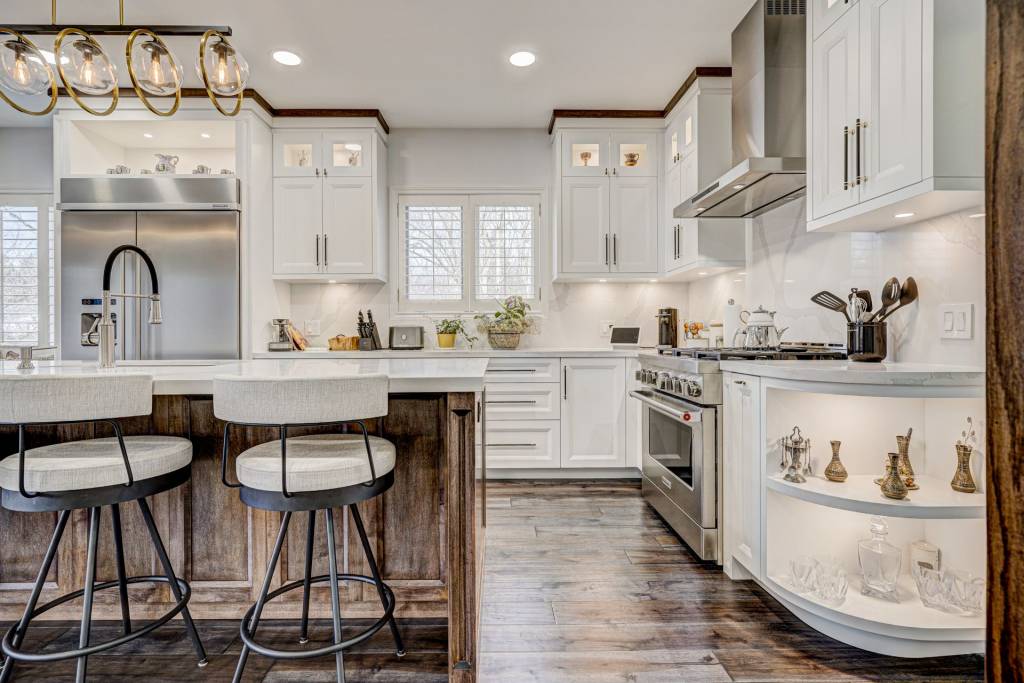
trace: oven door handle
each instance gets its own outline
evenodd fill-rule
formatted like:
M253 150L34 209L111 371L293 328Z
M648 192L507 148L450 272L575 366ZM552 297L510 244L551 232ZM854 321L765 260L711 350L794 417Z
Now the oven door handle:
M632 390L628 394L637 399L649 407L665 415L673 418L681 422L693 423L697 422L701 422L701 409L689 409L679 410L667 404L652 397L648 394L637 390Z

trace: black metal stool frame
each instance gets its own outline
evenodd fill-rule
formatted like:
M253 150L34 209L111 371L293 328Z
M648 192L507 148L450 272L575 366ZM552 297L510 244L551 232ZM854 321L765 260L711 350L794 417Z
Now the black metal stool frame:
M345 682L343 651L371 637L388 624L394 638L397 656L402 657L406 654L394 615L396 603L393 591L382 579L356 503L373 498L392 487L394 480L393 470L379 477L376 473L368 432L364 422L358 419L325 423L305 423L276 424L225 422L221 469L222 483L227 487L240 489L240 498L248 506L283 513L280 529L257 601L241 619L240 632L243 646L233 679L233 683L240 683L250 651L275 659L305 659L335 654L337 683ZM287 433L289 428L314 427L328 427L353 424L360 426L371 474L371 481L336 489L308 492L289 492L287 485ZM283 594L299 588L303 589L302 614L299 644L308 643L308 624L310 592L311 584L330 582L333 620L333 645L311 650L283 650L266 647L254 639L266 603ZM230 429L234 427L278 428L282 462L281 492L256 489L228 481L227 474L230 440ZM366 629L347 639L342 639L339 581L352 581L370 584L376 587L384 612L383 616ZM297 511L308 513L304 579L283 585L272 592L270 587L286 537L292 514ZM371 576L338 573L333 507L349 508L366 556ZM330 574L311 577L316 513L324 509Z
M90 655L115 648L155 630L180 614L198 656L200 668L208 663L206 653L187 606L192 593L188 583L174 575L173 568L145 497L178 487L190 479L191 464L170 473L138 481L134 480L120 423L113 419L27 423L18 424L19 460L19 491L3 489L0 505L10 510L26 512L59 511L58 522L45 555L21 620L8 630L0 643L4 657L0 671L0 683L7 683L13 674L15 661L43 663L77 658L76 683L84 683L87 672L87 660ZM53 492L27 492L25 485L25 428L29 426L92 423L110 423L118 440L128 479L127 483L81 490ZM89 508L89 528L85 584L83 589L66 594L40 606L38 602L72 510ZM32 618L79 597L84 598L78 649L42 654L20 650ZM126 577L120 510L120 502L137 501L165 575ZM136 583L167 583L176 602L168 612L137 630L132 628L127 586ZM124 636L90 646L91 614L95 590L118 588ZM101 513L103 506L111 507L117 580L95 583Z

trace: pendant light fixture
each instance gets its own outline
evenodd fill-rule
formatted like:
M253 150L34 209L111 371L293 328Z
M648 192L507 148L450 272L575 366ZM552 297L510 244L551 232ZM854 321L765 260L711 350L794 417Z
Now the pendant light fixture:
M140 27L126 26L124 22L124 0L119 0L119 24L69 26L57 24L57 0L51 0L51 23L0 27L0 97L17 110L27 114L44 115L54 108L58 97L57 79L45 58L26 35L56 35L53 60L58 75L68 94L83 110L96 116L106 116L113 112L120 100L116 67L94 36L129 36L124 50L128 73L137 96L152 113L165 117L175 114L180 106L183 75L181 66L161 36L201 36L197 71L214 106L225 116L236 116L240 111L249 74L248 63L227 40L232 34L231 26L186 26L180 25ZM48 91L52 99L45 109L31 112L11 99L10 94L38 95ZM110 105L103 111L90 107L83 98L93 96L110 96ZM165 110L159 109L151 99L156 97L174 98L173 104ZM237 98L235 107L228 112L217 98Z
M40 116L48 114L57 103L57 88L54 73L40 51L30 40L20 33L12 29L0 28L0 37L9 36L7 40L0 41L0 96L5 102L18 111L29 115ZM34 111L19 104L8 94L32 96L48 93L50 94L49 102L43 109Z
M116 67L93 37L81 29L70 27L62 30L58 35L55 43L54 54L58 72L67 92L82 109L95 116L106 116L113 112L117 105L119 96ZM92 108L83 101L82 96L102 96L110 94L111 100L108 108L102 111Z
M179 109L181 98L182 69L162 39L150 30L140 28L132 32L126 44L125 52L129 75L136 93L140 99L150 111L159 116L171 116ZM174 96L174 101L171 107L165 111L161 111L150 102L149 96L167 97Z
M226 116L234 116L239 113L249 75L249 67L247 61L234 48L223 34L216 30L211 29L204 34L200 42L199 53L198 70L210 100L219 111ZM229 112L219 102L219 97L236 97L235 107Z

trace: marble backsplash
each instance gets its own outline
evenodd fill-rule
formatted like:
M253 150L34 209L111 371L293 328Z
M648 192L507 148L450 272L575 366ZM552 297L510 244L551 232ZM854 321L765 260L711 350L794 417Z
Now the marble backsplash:
M913 276L919 285L919 300L889 318L889 360L980 365L984 364L985 292L984 246L985 220L976 211L953 214L878 233L807 233L805 227L805 202L796 200L748 224L748 267L690 284L687 315L699 319L721 319L726 301L731 298L748 310L761 305L775 311L779 327L790 326L783 340L845 342L845 319L810 302L810 296L826 288L845 298L851 287L869 288L877 302L885 278ZM941 322L940 305L952 303L974 303L974 338L970 340L940 340Z

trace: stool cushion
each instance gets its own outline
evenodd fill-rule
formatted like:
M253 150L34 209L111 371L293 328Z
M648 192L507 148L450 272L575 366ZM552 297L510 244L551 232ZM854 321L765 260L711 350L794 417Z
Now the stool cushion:
M314 435L287 439L287 484L289 493L299 492L325 491L370 482L372 477L362 434L344 434L340 435ZM239 482L248 487L261 490L281 492L281 447L280 440L261 444L245 451L236 459L236 475ZM369 436L375 470L378 477L392 471L395 465L396 450L393 444L382 438Z
M117 438L111 437L48 445L26 451L25 464L25 487L30 492L49 492L74 491L128 483L128 479ZM144 435L124 437L125 444L135 481L151 478L170 473L188 465L192 458L192 445L189 440L177 437ZM19 455L15 454L0 460L0 488L18 491Z

